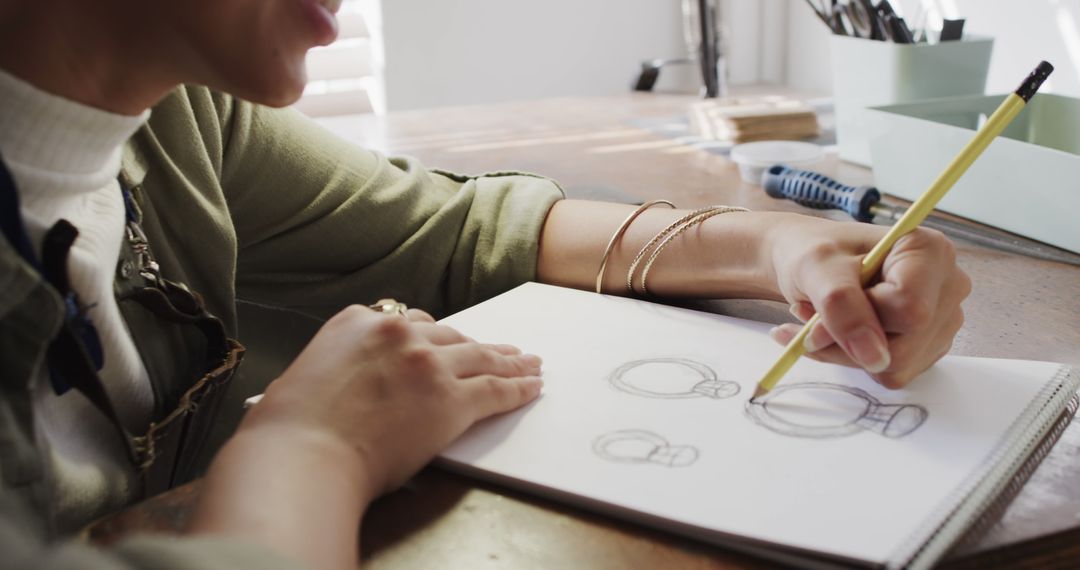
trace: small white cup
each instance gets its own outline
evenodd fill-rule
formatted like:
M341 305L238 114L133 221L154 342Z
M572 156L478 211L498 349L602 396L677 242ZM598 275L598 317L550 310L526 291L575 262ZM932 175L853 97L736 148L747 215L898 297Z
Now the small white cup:
M823 149L818 145L812 143L793 141L760 141L736 145L731 151L730 155L732 160L736 162L742 179L748 183L760 185L764 171L769 167L776 164L784 164L792 167L803 168L823 160L825 154Z

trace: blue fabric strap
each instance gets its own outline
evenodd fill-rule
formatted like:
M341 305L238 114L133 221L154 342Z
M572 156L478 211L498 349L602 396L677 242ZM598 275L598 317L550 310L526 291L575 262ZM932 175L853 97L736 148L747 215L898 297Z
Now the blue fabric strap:
M58 395L66 392L71 388L70 367L57 366L58 359L82 358L86 360L94 372L100 371L104 363L104 354L97 331L75 293L70 286L67 273L67 260L70 249L78 235L77 229L65 220L61 220L46 233L43 245L42 260L38 259L25 228L20 212L18 192L12 176L0 156L0 226L6 239L22 258L37 270L40 275L54 287L64 300L65 312L65 324L60 336L71 335L67 342L54 342L50 348L49 375L53 389ZM66 351L57 349L66 346Z

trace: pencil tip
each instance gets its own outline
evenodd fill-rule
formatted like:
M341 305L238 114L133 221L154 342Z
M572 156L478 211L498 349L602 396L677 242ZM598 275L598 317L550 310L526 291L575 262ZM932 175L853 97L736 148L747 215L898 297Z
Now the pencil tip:
M767 394L769 390L765 389L760 385L758 385L755 390L754 394L752 396L749 400L751 404L756 403L757 399Z

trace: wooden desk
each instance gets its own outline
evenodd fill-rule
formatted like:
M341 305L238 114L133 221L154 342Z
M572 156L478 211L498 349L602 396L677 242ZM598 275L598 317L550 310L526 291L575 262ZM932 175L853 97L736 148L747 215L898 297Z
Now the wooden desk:
M685 113L690 97L638 94L607 98L569 99L400 113L381 118L362 116L327 120L328 126L366 147L418 156L426 165L464 172L529 170L557 178L571 196L665 197L686 208L721 203L758 209L787 210L845 219L839 212L814 213L789 202L769 199L760 188L740 181L735 165L719 155L698 150L630 125L643 117L675 117ZM703 544L463 478L432 468L422 473L408 487L375 503L365 521L362 542L366 566L373 569L424 568L680 568L695 569L770 568L776 565ZM953 354L1060 361L1080 366L1080 268L1008 255L959 242L960 263L973 278L975 289L965 306L968 321L954 343ZM1080 426L1074 424L997 525L979 541L960 548L946 567L1040 567L1080 558ZM173 491L96 526L89 535L106 543L138 528L181 529L198 489L197 483ZM776 323L791 320L784 305L754 301L710 301L700 306L731 315ZM872 181L868 170L832 159L820 169L855 185ZM1031 541L1052 528L1075 528Z

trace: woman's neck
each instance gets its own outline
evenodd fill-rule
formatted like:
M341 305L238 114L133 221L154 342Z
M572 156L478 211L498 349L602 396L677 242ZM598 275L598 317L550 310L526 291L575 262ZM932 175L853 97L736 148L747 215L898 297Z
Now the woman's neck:
M18 1L0 1L0 67L40 89L89 106L124 115L138 115L155 104L179 82L170 78L170 70L164 65L145 65L155 57L145 49L147 42L138 41L143 32L130 15L110 12L111 2L70 2L51 0ZM131 73L137 66L140 73Z

